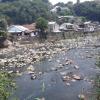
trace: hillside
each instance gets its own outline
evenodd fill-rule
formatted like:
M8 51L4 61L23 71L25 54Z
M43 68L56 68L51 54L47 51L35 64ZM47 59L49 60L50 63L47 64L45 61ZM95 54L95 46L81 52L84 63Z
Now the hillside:
M61 9L57 8L57 11L56 11L58 15L62 15L60 16L67 15L72 15L77 16L84 17L89 20L95 21L99 21L100 23L100 1L98 0L94 1L86 1L81 3L73 4L73 2L68 2L67 4L61 3L56 4L55 7L61 7L59 8ZM65 10L67 8L70 10ZM62 10L63 7L64 10ZM55 9L54 10L55 12Z
M0 16L1 18L4 17L6 18L8 22L18 24L30 23L34 22L37 18L41 16L47 19L51 18L50 17L50 5L51 5L48 0L29 0L31 1L27 0L1 0L0 5Z
M89 2L85 2L78 4L73 4L73 2L68 2L67 4L61 3L59 3L53 6L52 5L49 1L50 0L0 0L0 18L4 18L9 22L7 23L21 24L32 23L37 20L36 19L40 17L40 16L45 18L46 19L51 21L52 20L56 20L57 16L64 16L68 15L81 16L86 18L87 19L95 21L100 21L100 4L96 2L93 1Z

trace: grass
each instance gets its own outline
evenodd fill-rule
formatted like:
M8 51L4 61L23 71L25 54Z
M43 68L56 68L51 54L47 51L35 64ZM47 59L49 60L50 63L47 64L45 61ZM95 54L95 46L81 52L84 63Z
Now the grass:
M100 75L98 75L95 80L96 92L96 94L97 100L100 100Z

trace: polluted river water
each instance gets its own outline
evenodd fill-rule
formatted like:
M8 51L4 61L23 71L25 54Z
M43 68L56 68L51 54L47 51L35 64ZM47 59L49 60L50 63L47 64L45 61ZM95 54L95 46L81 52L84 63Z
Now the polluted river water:
M61 51L59 50L58 49L59 52L53 54L55 55L48 57L49 56L44 57L41 61L37 61L37 62L25 65L24 68L20 68L22 75L19 76L15 78L16 82L17 88L10 100L13 100L12 97L17 97L20 100L80 100L79 95L83 94L82 95L84 96L85 100L96 100L95 96L93 95L94 91L94 81L93 81L96 75L99 74L100 70L99 69L96 65L96 60L100 52L100 45L99 47L100 41L100 35L96 36L88 35L84 37L81 37L78 41L74 39L70 39L62 40L64 47ZM34 52L37 50L33 48L33 50L31 47L31 51ZM23 55L23 52L21 52L21 55ZM70 48L68 49L66 51L66 48ZM32 74L36 73L35 74L35 75ZM76 41L77 43L74 42ZM8 57L10 56L5 56Z

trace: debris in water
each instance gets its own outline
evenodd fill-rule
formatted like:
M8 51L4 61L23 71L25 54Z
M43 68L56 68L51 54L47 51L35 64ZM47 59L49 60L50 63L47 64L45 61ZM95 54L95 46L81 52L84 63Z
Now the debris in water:
M75 69L79 69L79 66L75 65L74 67Z
M35 100L45 100L44 96L43 98L35 98Z
M81 80L81 77L77 75L73 75L73 78L76 80Z
M35 80L36 79L36 75L34 74L31 75L31 80Z
M35 70L31 64L27 69L29 71L34 71Z
M43 81L42 86L42 92L46 91L45 90L45 83Z
M85 96L83 94L79 94L78 97L80 100L85 100Z
M66 83L67 86L70 86L70 83Z

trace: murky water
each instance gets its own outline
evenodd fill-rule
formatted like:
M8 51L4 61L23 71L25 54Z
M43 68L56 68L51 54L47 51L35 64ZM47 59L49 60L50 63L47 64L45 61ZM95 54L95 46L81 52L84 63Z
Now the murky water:
M100 47L97 48L92 45L91 44L92 41L94 41L93 39L97 40L96 41L95 43L100 43L98 36L90 36L84 38L85 40L89 40L91 41L87 41L87 44L80 48L74 48L64 53L60 53L55 55L52 59L52 61L47 60L49 59L44 59L43 61L33 64L37 72L41 72L44 73L35 80L31 80L30 75L25 72L24 73L21 77L17 77L16 80L17 85L17 89L13 95L19 98L19 100L36 100L36 98L40 98L44 97L45 99L46 100L79 100L78 95L82 93L83 94L85 95L87 99L85 100L91 100L91 98L94 100L92 95L93 89L93 85L91 82L91 81L100 71L95 64L96 62L96 57L98 56L98 52L100 52ZM61 73L71 73L80 75L84 77L84 79L79 81L70 81L67 83L70 83L70 86L66 85L66 82L63 82ZM59 60L62 64L63 63L65 58L70 59L75 63L70 65L65 65L63 68L59 69L57 71L53 71L50 69L55 68L60 65L59 64L58 62ZM74 65L78 65L80 67L77 71L74 67ZM80 41L82 38L81 36ZM11 98L9 99L11 100ZM91 39L92 37L92 40Z

